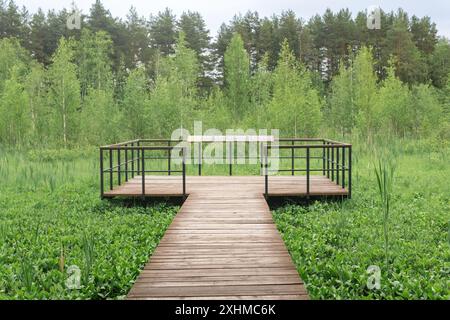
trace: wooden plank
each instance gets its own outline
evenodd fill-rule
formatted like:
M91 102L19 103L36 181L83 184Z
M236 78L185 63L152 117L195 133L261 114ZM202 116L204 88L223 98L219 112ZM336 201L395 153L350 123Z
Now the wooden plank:
M241 286L237 285L233 286L196 286L182 287L178 286L168 287L159 287L133 286L129 294L129 297L160 297L169 296L178 297L201 296L225 296L229 295L233 296L244 295L265 295L292 294L290 295L307 294L303 286L299 284L288 284L286 285L251 285Z

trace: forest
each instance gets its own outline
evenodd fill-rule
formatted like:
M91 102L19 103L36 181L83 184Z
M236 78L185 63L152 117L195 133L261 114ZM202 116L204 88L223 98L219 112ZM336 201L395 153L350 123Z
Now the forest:
M201 15L188 11L177 17L169 9L147 18L140 16L132 6L125 20L113 17L100 1L95 2L87 15L82 16L81 29L70 30L66 25L68 17L79 9L73 8L69 10L29 13L26 8L18 8L13 1L0 1L0 144L7 146L32 146L71 147L102 144L137 137L169 137L173 130L180 127L191 128L194 120L203 120L204 126L221 129L234 128L279 128L282 136L311 137L323 133L342 136L355 134L370 138L381 133L397 137L449 139L450 81L450 44L448 39L438 37L436 26L429 17L410 16L400 9L396 12L382 12L381 30L367 30L365 12L360 12L354 17L346 8L335 13L329 10L306 21L291 11L261 19L256 11L237 15L229 22L222 25L216 37L211 36Z

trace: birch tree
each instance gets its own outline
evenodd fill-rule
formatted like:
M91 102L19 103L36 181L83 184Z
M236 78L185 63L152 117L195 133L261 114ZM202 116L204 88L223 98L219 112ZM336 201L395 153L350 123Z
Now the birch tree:
M73 47L75 43L71 40L67 40L61 37L58 48L52 58L52 64L49 70L49 79L50 83L49 94L49 105L52 110L53 135L57 143L61 143L66 147L71 143L76 143L79 130L80 96L80 84L77 75L77 66L73 63L74 53Z

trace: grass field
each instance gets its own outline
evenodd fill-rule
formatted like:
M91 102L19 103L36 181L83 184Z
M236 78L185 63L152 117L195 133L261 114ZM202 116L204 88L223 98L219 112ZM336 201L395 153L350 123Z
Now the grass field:
M97 150L11 152L3 150L0 154L0 271L0 299L98 299L121 298L127 293L138 273L158 243L177 211L178 207L163 203L148 205L103 201L99 199ZM360 147L354 149L353 200L342 202L316 202L306 206L289 204L274 211L274 218L312 298L317 299L449 299L450 259L450 185L449 146L416 142L399 142L387 151L395 159L396 169L390 217L387 222L389 239L387 263L383 230L383 217L373 165L374 161L370 150ZM369 275L366 271L370 265L380 266L381 272L380 289L369 290L366 285ZM70 267L76 265L80 271L80 285L78 289L70 289L67 282L77 275ZM236 174L243 174L246 169L238 168ZM220 173L213 169L205 174Z

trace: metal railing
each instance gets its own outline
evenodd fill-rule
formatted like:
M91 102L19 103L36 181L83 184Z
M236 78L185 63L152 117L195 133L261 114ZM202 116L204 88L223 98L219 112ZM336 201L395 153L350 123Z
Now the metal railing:
M166 173L169 175L179 172L182 176L182 194L186 197L186 152L185 148L173 145L172 144L179 141L164 139L137 139L131 141L100 147L100 189L101 197L104 198L105 188L105 174L109 179L109 190L113 190L115 186L120 186L124 182L128 182L129 178L134 178L137 174L141 174L141 195L145 198L146 192L145 193L146 184L145 177L146 173ZM146 168L146 160L167 160L167 170L150 170ZM172 165L171 151L175 149L181 150L181 170L175 170ZM168 156L155 155L151 156L147 155L158 151L163 151ZM166 145L151 145L162 143ZM105 159L107 159L107 165L105 168Z
M308 198L311 194L311 172L320 172L329 179L339 185L344 189L347 188L348 198L351 198L352 186L352 145L327 139L311 138L284 138L278 140L281 145L265 145L263 156L264 160L262 164L265 181L265 195L269 196L269 173L274 172L289 172L294 175L298 172L304 172L306 175L306 194ZM278 168L274 170L269 169L269 159L274 158L269 155L269 150L277 147L280 151L285 150L291 150L290 156L277 156L278 159L282 159L291 158L291 165L289 169ZM304 159L306 163L304 168L297 169L295 165L297 159ZM321 168L311 168L311 160L315 160L321 162ZM296 150L304 150L304 156L297 156ZM308 143L298 145L298 143ZM316 155L311 154L315 151ZM286 144L281 143L290 143L290 145ZM319 150L319 155L316 154Z
M236 154L236 144L241 142L223 142L228 150L222 158L228 166L228 175L233 176L233 162L240 159L247 160L255 160L256 165L260 164L260 174L264 176L265 184L265 195L269 196L269 175L274 171L281 173L288 172L293 176L297 174L306 174L306 193L308 197L311 192L311 173L321 172L325 176L343 188L347 188L348 198L351 198L352 186L352 145L322 138L281 138L271 142L258 142L259 154L240 156ZM178 145L184 140L156 139L138 139L130 141L100 147L100 181L101 197L103 198L105 190L105 178L111 190L139 174L142 176L141 193L145 198L145 173L166 173L167 175L182 174L182 188L183 196L186 196L186 156L197 155L198 163L192 163L197 166L198 176L202 175L203 160L210 159L203 155L203 142L191 142L188 147ZM280 153L276 157L282 162L289 159L289 168L268 169L269 160L275 156L269 156L269 149L278 148ZM167 160L167 170L149 170L146 166L146 160ZM180 170L174 169L171 151L178 148L182 153L182 161ZM320 164L320 168L312 167L312 162ZM197 149L191 150L191 146L197 145ZM305 165L298 167L299 162ZM286 154L283 150L291 152ZM304 153L299 154L303 149Z

